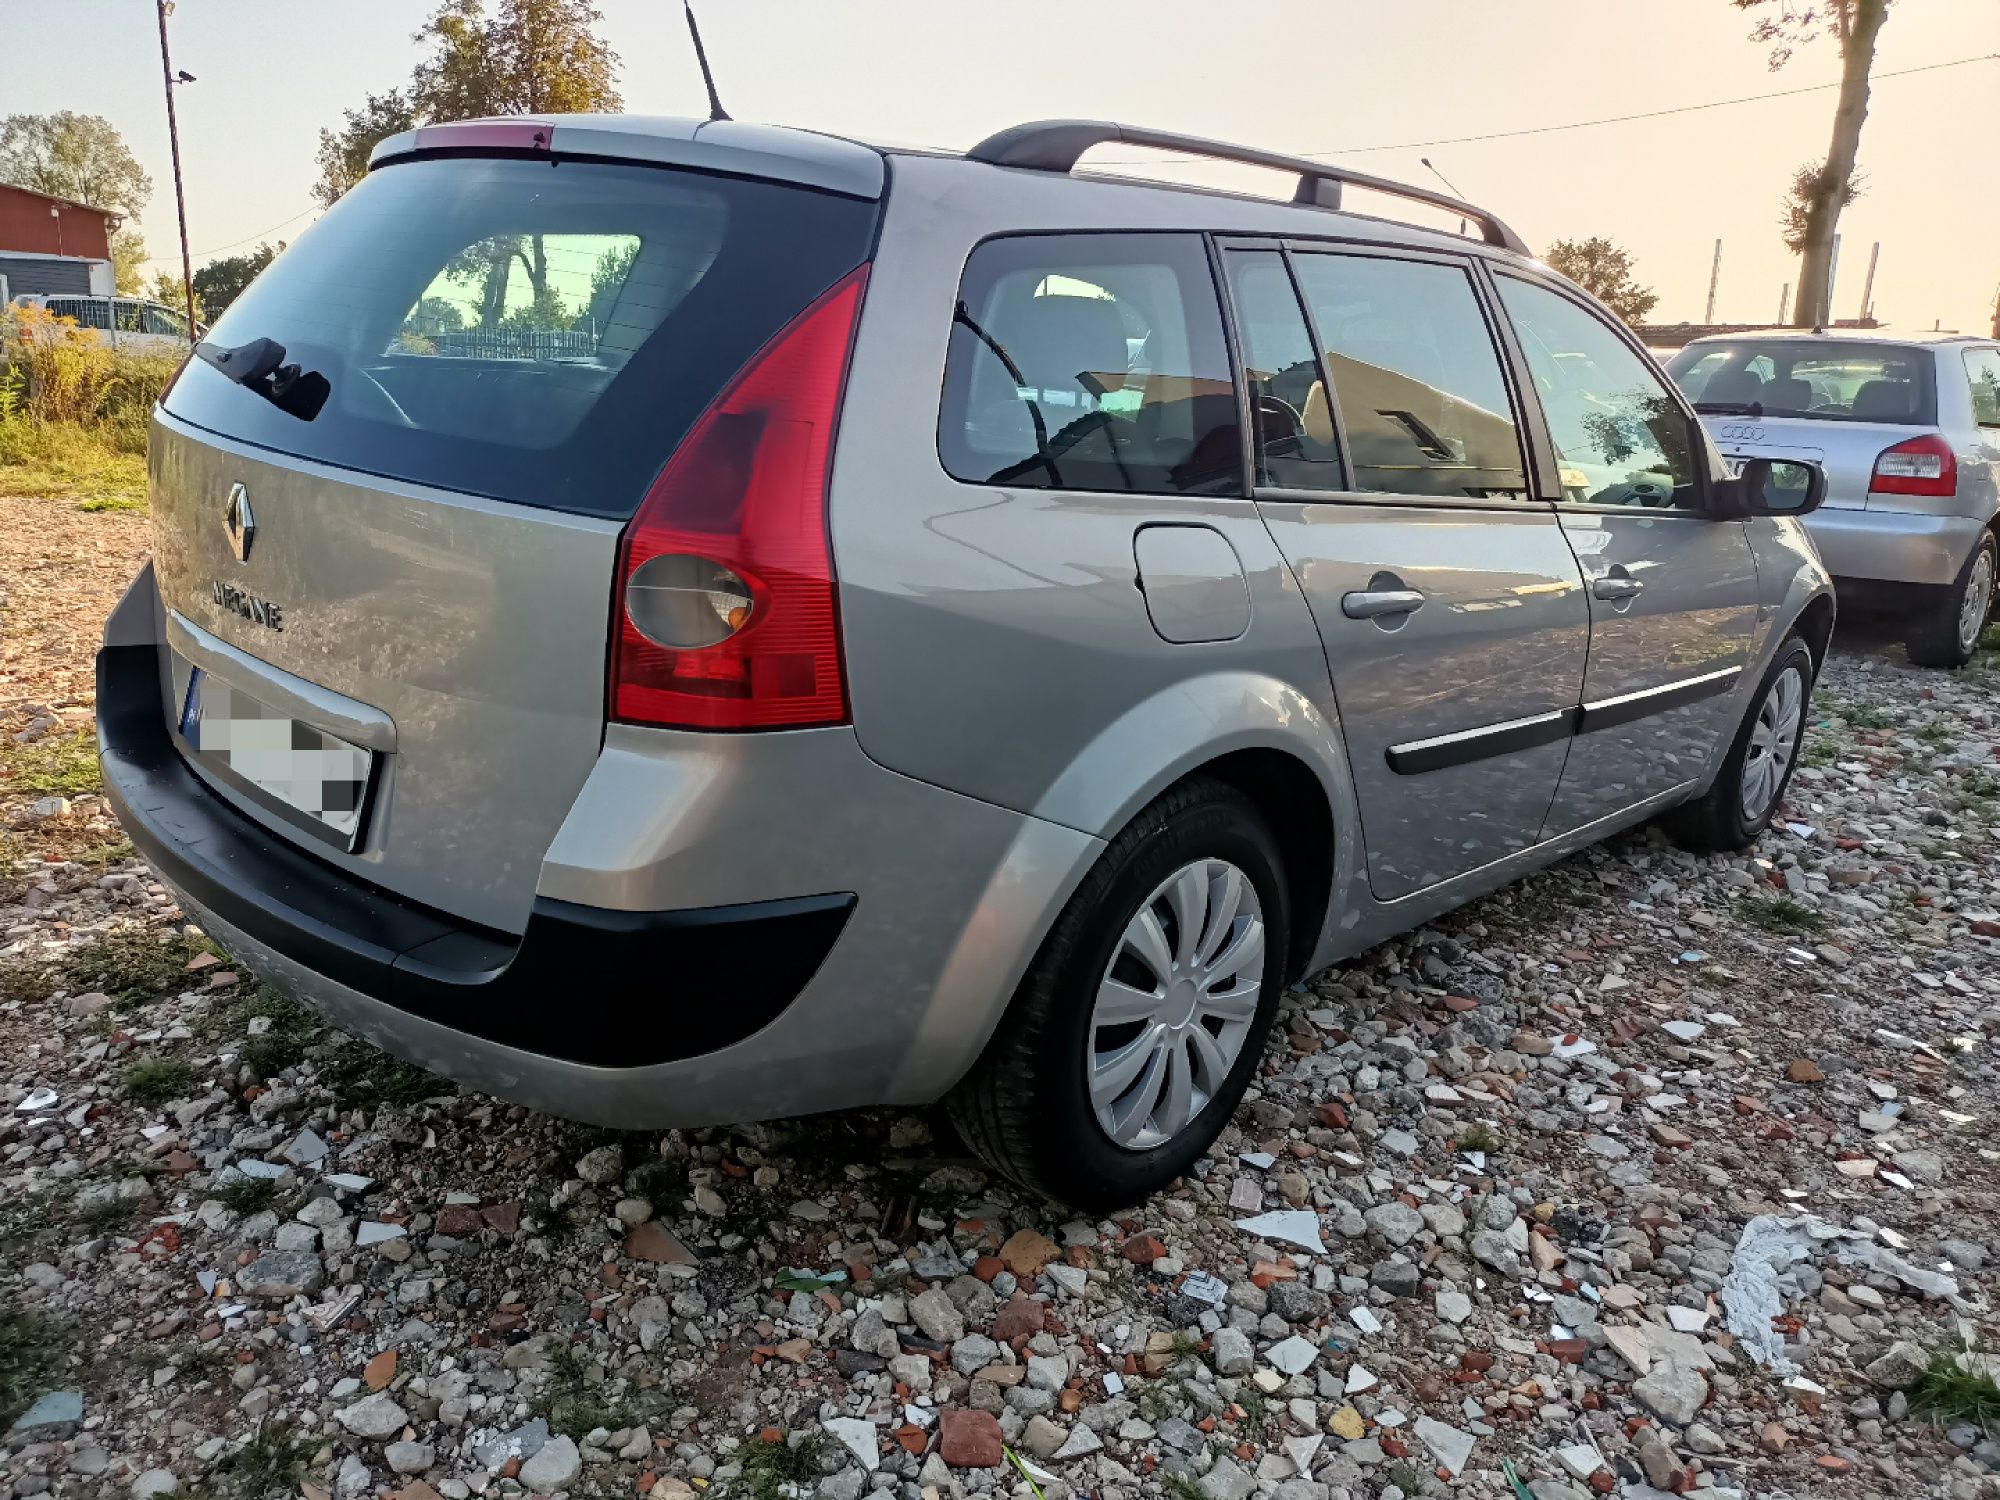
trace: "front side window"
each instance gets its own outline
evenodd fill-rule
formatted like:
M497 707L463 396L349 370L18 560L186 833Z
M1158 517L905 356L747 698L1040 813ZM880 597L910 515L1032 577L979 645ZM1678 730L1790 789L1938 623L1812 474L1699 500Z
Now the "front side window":
M1333 416L1321 365L1283 257L1275 250L1228 251L1225 262L1250 394L1256 442L1258 483L1282 487L1337 490L1342 484Z
M1501 298L1516 331L1541 402L1556 451L1563 499L1570 503L1690 508L1698 504L1690 423L1668 387L1616 332L1577 302L1545 288L1506 276L1498 277Z
M981 244L967 264L949 343L939 434L940 457L948 474L967 482L1039 488L1146 493L1240 493L1243 475L1239 417L1214 284L1203 244L1198 236L1136 233L1006 237Z
M1294 256L1294 267L1325 351L1358 490L1442 498L1527 497L1522 449L1497 351L1466 271L1457 265L1358 255L1308 253Z
M1980 426L2000 426L2000 349L1967 350L1965 357L1971 388L1974 421Z

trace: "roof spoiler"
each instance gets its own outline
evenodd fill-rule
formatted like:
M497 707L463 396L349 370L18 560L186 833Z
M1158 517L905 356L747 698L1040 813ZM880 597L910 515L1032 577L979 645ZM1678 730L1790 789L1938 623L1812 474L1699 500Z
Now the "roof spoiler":
M1533 255L1524 241L1496 215L1454 196L1308 159L1177 133L1092 120L1047 120L1010 127L986 138L966 152L968 159L1005 166L1069 174L1086 151L1100 144L1118 143L1297 173L1300 179L1292 201L1303 206L1339 210L1343 184L1426 204L1460 215L1480 225L1484 242L1523 255Z

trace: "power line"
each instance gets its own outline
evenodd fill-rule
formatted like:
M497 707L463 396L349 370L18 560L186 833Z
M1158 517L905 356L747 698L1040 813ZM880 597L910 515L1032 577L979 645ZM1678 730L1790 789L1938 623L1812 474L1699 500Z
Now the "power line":
M323 206L315 203L266 228L229 244L192 253L199 258L205 258L263 238L279 229L291 224L305 215L319 210Z
M1839 89L1839 81L1820 84L1611 117L1454 137L1290 153L1309 158L1364 154L1518 138L1673 116ZM1985 54L1875 74L1875 82L1999 60L2000 54ZM1141 166L1175 162L1201 162L1208 158L1164 154L1146 158L1108 159L1091 162L1092 166Z

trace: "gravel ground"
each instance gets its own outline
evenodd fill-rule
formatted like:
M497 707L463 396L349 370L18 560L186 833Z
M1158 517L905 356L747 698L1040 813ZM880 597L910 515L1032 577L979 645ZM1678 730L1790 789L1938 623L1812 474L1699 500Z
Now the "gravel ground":
M1307 1500L1424 1495L2000 1496L1999 1399L1978 1349L1996 1333L1995 1031L2000 1031L2000 736L1993 656L1954 678L1842 642L1820 686L1805 762L1779 825L1748 858L1696 860L1646 831L1617 840L1329 973L1288 998L1264 1071L1216 1151L1184 1184L1111 1220L1070 1220L979 1170L936 1116L884 1113L665 1135L594 1132L452 1087L329 1031L211 951L125 849L97 798L0 795L0 1406L31 1407L0 1441L0 1496L617 1496L944 1500L967 1494ZM0 528L0 753L87 721L90 638L145 544L143 520L55 509L76 567L19 524Z

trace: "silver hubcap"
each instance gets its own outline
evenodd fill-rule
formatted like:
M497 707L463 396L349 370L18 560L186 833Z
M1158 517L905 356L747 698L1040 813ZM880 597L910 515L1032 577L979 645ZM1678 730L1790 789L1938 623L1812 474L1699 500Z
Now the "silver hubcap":
M1264 922L1255 888L1239 868L1218 858L1191 862L1161 883L1128 921L1098 989L1087 1039L1090 1097L1098 1124L1113 1143L1133 1151L1155 1148L1180 1134L1219 1092L1240 1055L1257 1011L1264 961Z
M1984 628L1991 606L1995 579L1993 553L1983 547L1975 558L1959 618L1959 642L1961 649L1970 650L1976 643Z
M1742 774L1742 810L1746 820L1753 821L1762 816L1776 799L1795 754L1800 735L1805 698L1805 681L1798 667L1789 667L1774 681L1761 706L1752 729Z

